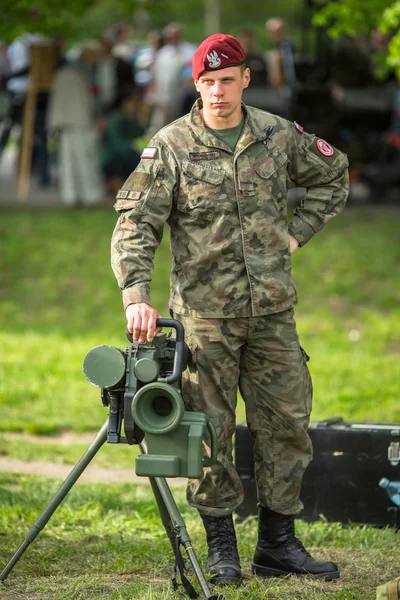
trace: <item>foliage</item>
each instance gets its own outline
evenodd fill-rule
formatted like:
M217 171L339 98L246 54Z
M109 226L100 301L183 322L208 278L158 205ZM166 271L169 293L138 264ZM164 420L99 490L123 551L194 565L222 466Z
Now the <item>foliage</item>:
M204 38L204 18L205 4L204 0L175 0L167 2L159 2L155 0L71 0L67 4L61 0L37 0L33 3L29 0L3 0L4 6L0 23L0 39L10 41L23 32L37 32L49 35L57 33L70 42L96 37L113 25L122 21L134 26L134 40L141 39L146 34L137 25L137 17L145 15L148 28L161 28L171 21L183 23L187 39L195 43ZM300 40L299 26L300 14L303 9L303 0L272 0L265 5L261 0L255 0L250 4L245 4L240 0L220 0L221 18L221 29L236 36L243 25L252 26L256 32L259 44L264 47L268 42L265 35L264 24L267 18L279 15L289 23L290 30L296 40Z
M28 0L7 0L6 6L2 7L2 18L0 22L0 37L8 41L25 32L38 33L42 33L46 35L51 35L62 32L63 36L67 38L75 36L78 26L78 22L87 9L93 4L93 0L88 0L84 3L79 0L70 0L67 4L59 0L38 0L33 4Z
M316 13L313 20L314 24L320 27L326 27L329 35L335 39L345 35L352 36L369 35L373 29L378 28L382 33L390 35L390 40L385 57L386 71L393 70L400 79L400 0L394 0L342 0L336 0L325 5Z
M6 0L7 6L3 8L0 24L0 37L8 42L24 32L41 33L47 36L59 35L68 41L74 41L98 36L114 24L122 20L128 23L133 24L135 11L141 8L143 3L139 0L77 0L69 0L68 4L60 0L37 0L33 3L29 0ZM157 14L156 4L150 1L148 9L150 15Z
M380 25L380 29L385 33L389 33L395 31L397 32L390 40L388 48L388 66L394 70L400 79L400 2L398 1L394 3L384 11Z

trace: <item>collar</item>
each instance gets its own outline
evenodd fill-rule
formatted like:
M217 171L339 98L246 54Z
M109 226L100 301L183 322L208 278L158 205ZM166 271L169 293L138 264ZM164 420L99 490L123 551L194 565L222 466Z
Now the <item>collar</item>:
M193 106L189 115L189 127L190 133L195 143L214 148L221 148L222 145L231 153L230 148L212 134L210 130L204 124L200 111L203 105L202 100L198 99ZM242 132L235 150L235 154L242 151L251 144L265 139L265 131L259 127L258 123L252 116L246 105L242 102L242 108L245 115L245 120Z

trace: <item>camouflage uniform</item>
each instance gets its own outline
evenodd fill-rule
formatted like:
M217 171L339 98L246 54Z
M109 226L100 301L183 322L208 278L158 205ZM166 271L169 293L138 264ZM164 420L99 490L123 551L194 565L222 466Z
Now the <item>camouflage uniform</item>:
M189 114L164 128L153 138L140 163L117 195L116 210L121 213L112 239L112 265L123 294L124 305L140 302L151 304L149 291L155 251L161 240L165 221L170 225L172 258L170 311L184 323L188 342L192 350L192 361L183 378L183 394L188 407L206 412L213 418L219 434L218 464L205 471L203 478L189 483L188 500L203 513L216 516L228 514L241 503L241 485L232 463L231 438L235 425L236 393L238 382L245 401L249 426L255 440L255 461L260 504L283 514L296 514L302 507L299 496L302 475L312 455L311 443L306 432L311 406L311 381L304 352L299 345L293 314L297 298L292 276L288 232L303 245L345 206L348 187L347 158L327 145L321 150L321 141L283 118L246 106L246 120L234 153L207 129L202 120L199 100ZM288 225L286 207L287 189L298 186L307 188L306 197Z
M182 391L188 409L206 413L213 419L219 442L218 463L204 470L203 479L189 481L188 499L201 513L219 517L228 514L238 507L244 497L240 479L232 463L232 436L235 430L235 413L238 386L245 401L248 426L254 439L255 473L260 504L283 514L295 514L303 508L299 498L302 476L311 459L312 449L307 430L311 408L312 394L311 378L306 363L308 357L299 345L292 309L266 316L231 319L204 319L175 315L184 325L187 342L191 350L191 359L182 380Z

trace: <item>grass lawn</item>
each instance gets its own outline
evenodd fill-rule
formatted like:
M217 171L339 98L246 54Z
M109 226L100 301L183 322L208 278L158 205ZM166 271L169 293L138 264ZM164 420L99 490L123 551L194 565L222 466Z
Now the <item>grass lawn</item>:
M125 323L119 291L109 265L109 242L116 218L112 208L101 210L2 210L0 222L1 251L0 256L0 348L1 358L0 401L2 412L0 430L55 434L63 430L84 431L99 429L106 416L100 402L98 390L87 383L82 373L82 362L89 348L102 343L125 347ZM349 209L293 256L293 269L300 300L296 315L302 342L311 358L309 365L314 379L314 420L337 415L353 420L382 422L399 421L400 291L400 211L371 209ZM167 236L157 256L152 293L154 306L167 317L168 283L170 262ZM238 418L243 421L244 411L240 404Z
M125 347L125 324L120 295L109 264L109 241L117 217L112 209L90 210L33 210L23 208L0 211L0 458L74 463L87 447L87 434L98 430L107 417L98 391L85 380L82 371L83 359L90 348L101 343ZM296 315L301 340L311 358L309 365L314 379L314 420L340 415L346 419L367 422L400 422L399 392L400 324L400 210L371 208L348 210L293 256L293 269L300 300ZM173 598L166 573L171 561L168 544L157 516L148 486L122 484L77 486L9 577L9 585L0 591L0 599L150 599ZM302 539L318 556L331 558L339 563L344 577L338 582L324 583L292 578L265 583L250 576L249 567L256 537L255 522L238 525L239 543L246 574L246 587L225 592L225 599L296 599L361 600L375 597L374 587L399 574L400 548L394 531L320 523L309 525L298 523ZM3 473L0 477L0 560L3 565L59 485L53 480ZM157 256L152 292L154 306L167 317L169 262L167 235ZM175 493L201 562L205 560L204 535L197 515L185 503L183 489ZM95 459L97 466L130 467L134 455L124 447L106 446ZM244 420L244 409L239 398L238 421ZM56 437L62 432L72 434L67 443ZM21 437L18 432L37 436Z
M5 600L29 599L42 600L120 600L163 600L184 597L172 592L169 569L173 566L172 552L156 512L149 486L118 484L110 486L90 484L77 486L53 516L48 526L27 551L6 580L6 586L0 590L0 597ZM338 524L319 523L306 525L302 522L297 523L298 533L308 548L318 557L338 561L342 570L342 578L332 583L293 577L264 581L251 575L250 567L256 536L256 521L246 521L237 525L238 544L245 575L245 585L238 589L220 589L226 600L256 600L265 599L294 600L366 600L375 598L374 588L399 574L400 550L396 533L392 530L376 530L366 527L354 527L344 528ZM0 564L4 565L21 542L25 534L58 486L58 481L25 476L4 474L0 481ZM181 489L174 492L200 562L204 565L206 557L205 537L197 512L188 506Z

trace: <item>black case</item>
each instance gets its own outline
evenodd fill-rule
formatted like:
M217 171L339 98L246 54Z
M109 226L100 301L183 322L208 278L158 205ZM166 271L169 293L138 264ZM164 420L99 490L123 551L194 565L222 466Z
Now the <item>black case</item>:
M319 520L321 515L329 521L350 522L383 526L400 527L400 511L389 498L385 490L379 487L379 481L383 477L396 481L400 480L400 425L346 423L340 418L333 418L322 422L311 422L309 432L313 445L314 457L304 476L301 497L305 507L300 517L310 522ZM236 512L243 518L257 513L257 500L254 476L253 441L246 425L237 425L235 445L236 467L244 487L245 500Z

